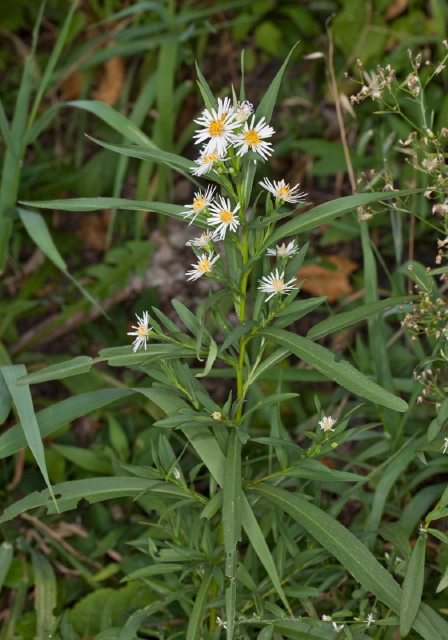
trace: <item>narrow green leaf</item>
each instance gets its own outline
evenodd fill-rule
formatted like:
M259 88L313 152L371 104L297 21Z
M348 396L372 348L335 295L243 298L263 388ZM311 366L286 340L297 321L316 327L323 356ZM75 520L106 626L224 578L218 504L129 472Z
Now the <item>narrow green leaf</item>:
M237 435L236 429L233 429L230 434L226 460L223 493L223 507L222 511L223 527L224 548L226 555L226 565L225 572L227 576L233 579L236 575L237 555L237 544L241 537L241 487L242 483L241 472L241 443Z
M218 352L218 347L215 341L211 338L210 343L208 349L208 354L205 367L203 372L195 375L198 379L200 377L204 377L208 375L216 359Z
M393 395L368 378L345 360L336 361L334 354L323 347L301 336L279 329L263 329L257 334L269 339L288 350L312 366L318 371L324 374L348 390L363 398L398 411L406 411L408 407L407 403L402 399Z
M58 444L53 444L51 449L55 451L68 460L72 462L79 467L95 474L111 475L113 473L111 462L103 457L99 456L95 451L85 448L75 446Z
M204 623L204 616L207 604L210 599L210 587L213 576L213 568L209 568L201 578L200 584L189 619L185 637L185 640L197 640L201 634L201 629Z
M136 389L108 389L81 394L52 405L36 414L41 438L47 437L65 425L78 418L115 401L137 393ZM7 432L0 435L0 459L12 455L28 444L21 424L19 423L10 428Z
M103 313L102 307L98 303L90 294L69 272L66 264L53 241L45 221L40 214L20 207L16 207L22 222L31 238L47 257L66 275L81 292L84 296L87 299Z
M3 542L0 546L0 592L3 586L5 578L10 568L13 557L13 548L10 542Z
M16 407L27 443L36 461L57 509L57 503L50 482L46 466L44 451L38 424L35 414L30 391L29 386L17 386L17 379L27 374L25 365L14 365L1 368L4 379Z
M339 522L300 496L267 484L261 484L252 489L262 495L275 506L284 510L303 527L325 548L332 553L363 587L374 595L395 612L399 612L402 592L398 584L389 573L376 559L363 543ZM412 627L427 640L445 640L448 636L448 623L428 606L421 604Z
M225 592L226 614L226 640L234 640L234 630L236 614L236 580L231 580L229 585Z
M381 301L368 303L353 310L337 314L338 315L327 318L311 328L307 335L310 340L316 340L329 334L343 329L356 323L367 319L384 310L404 304L418 298L418 296L403 296Z
M58 497L58 506L61 513L75 508L80 500L85 499L91 503L106 500L125 497L137 497L141 492L152 489L161 484L160 481L141 478L124 477L104 477L70 481L57 484L53 487L55 493ZM40 492L35 492L7 507L3 512L0 518L0 523L8 521L24 512L36 507L46 507L49 514L56 513L56 509L48 489Z
M400 606L400 633L403 638L407 636L413 626L421 601L424 579L424 569L426 545L426 535L421 533L418 537L412 553L402 587L402 592Z
M225 352L226 349L231 346L247 333L254 327L256 326L256 322L252 321L248 321L239 324L235 327L232 330L226 337L223 343L220 345L218 353L220 355Z
M285 401L294 398L299 397L297 393L279 393L270 395L261 400L252 406L248 411L244 413L243 419L244 419L253 412L258 410L265 406L273 404L280 404Z
M242 524L247 535L254 550L264 567L272 583L288 612L292 615L291 609L282 587L275 562L253 511L247 499L246 495L242 492Z
M447 565L444 572L442 577L437 586L436 593L439 593L445 589L448 585L448 563ZM1 567L1 562L0 565Z
M256 112L257 119L264 117L267 123L269 123L271 119L273 110L275 105L282 78L287 65L292 54L298 43L298 41L292 48L280 69L275 76L260 102Z
M22 222L31 238L48 258L61 270L65 272L67 271L67 265L58 250L50 234L47 226L43 218L39 213L21 208L17 208L19 214Z
M51 380L56 380L88 372L97 360L91 358L87 356L77 356L71 360L50 366L27 375L17 381L18 386L25 385L29 385Z
M12 397L10 393L0 369L0 425L4 422L8 416L12 405Z
M66 211L75 211L84 212L101 210L113 208L121 210L146 211L158 213L184 221L185 219L180 213L186 209L178 205L147 201L137 201L119 198L111 198L98 197L94 198L81 198L66 200L36 201L24 201L22 204L39 208ZM202 224L196 219L194 225L205 228L206 224Z
M135 145L110 144L92 137L88 136L95 143L107 149L126 156L137 158L143 160L155 162L159 164L166 165L184 173L190 177L190 171L193 166L192 161L178 155L155 148L143 147Z
M257 637L257 640L271 640L272 638L273 633L274 629L274 625L270 623L270 625L265 626L260 632Z
M206 106L207 110L217 109L217 101L214 96L196 61L196 71L198 78L197 82Z
M73 16L79 4L79 0L74 0L71 5L68 11L64 22L58 31L58 35L56 41L53 45L44 72L39 80L37 90L32 109L30 114L28 126L31 126L34 121L42 99L46 92L55 68L70 31Z
M304 300L294 301L279 311L277 317L273 326L276 328L283 328L288 326L312 311L318 307L327 300L327 296L320 296L322 297L312 298Z
M3 139L3 142L5 146L11 154L16 162L18 162L20 158L20 148L18 142L12 135L8 121L4 110L3 103L0 98L0 134Z
M360 206L369 204L373 202L390 200L392 198L408 195L422 191L424 189L410 189L390 193L366 193L343 197L333 201L321 204L293 219L277 229L273 233L266 242L261 251L266 250L269 246L286 237L295 235L313 229L353 210Z
M309 458L304 458L298 463L297 467L284 472L284 475L289 476L306 478L321 482L354 482L365 481L366 478L358 474L331 469L324 464L316 460Z
M158 149L153 141L138 127L129 119L121 113L117 111L112 107L103 102L94 100L75 100L77 101L66 102L61 106L70 106L87 111L95 115L126 138L137 145L142 145L149 148Z
M399 523L387 523L380 526L378 532L381 537L394 545L401 555L408 561L412 553L412 548L405 530Z
M197 336L200 330L201 326L198 320L194 314L184 305L177 299L174 299L170 301L172 305L175 309L182 321L189 330L193 335Z
M37 635L35 636L36 640L46 640L52 635L55 630L56 624L56 617L52 614L57 604L57 592L56 577L52 566L47 558L41 554L31 550L31 554L36 590L35 600L36 616L37 616L36 627Z

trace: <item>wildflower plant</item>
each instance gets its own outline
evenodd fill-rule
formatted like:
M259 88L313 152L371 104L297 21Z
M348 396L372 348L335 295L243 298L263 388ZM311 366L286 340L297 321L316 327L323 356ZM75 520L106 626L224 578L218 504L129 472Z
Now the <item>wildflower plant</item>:
M124 581L138 581L148 593L148 604L129 614L119 638L131 637L150 620L170 638L200 639L271 638L274 632L286 637L328 638L359 629L363 637L375 637L377 626L393 612L403 618L403 630L413 627L427 640L448 638L448 626L430 606L408 607L409 596L358 537L320 504L320 482L334 482L343 506L349 498L351 483L362 486L370 477L329 467L324 459L343 443L372 427L368 425L348 426L352 414L360 408L358 398L401 413L408 404L317 342L320 338L410 299L407 295L330 317L314 326L306 337L286 329L323 303L325 298L304 299L296 276L307 254L307 232L353 210L392 197L388 192L358 194L320 205L304 213L305 197L298 185L260 180L261 188L254 176L274 152L275 131L270 122L286 61L257 107L247 102L243 82L239 94L216 99L199 71L199 86L206 105L198 119L194 140L201 148L196 162L154 148L98 143L123 155L164 163L190 177L196 187L193 204L181 205L113 199L87 199L27 204L86 211L108 206L155 211L200 228L202 232L187 243L192 252L191 269L186 269L186 286L196 287L198 280L211 282L208 295L194 311L175 299L176 323L157 307L145 310L129 333L134 344L103 349L97 358L82 357L24 376L24 367L4 367L5 390L17 404L26 439L45 475L46 468L29 390L29 384L87 372L94 363L105 361L112 367L128 367L146 376L140 385L104 390L109 402L120 397L143 398L158 415L152 427L155 434L145 464L114 463L114 475L66 482L52 488L57 501L49 502L50 490L35 493L5 510L0 521L6 521L33 507L46 505L50 513L73 508L81 497L91 501L133 497L151 518L157 515L146 536L129 542L140 553L136 568L125 575ZM347 411L342 404L324 412L316 399L317 419L305 430L285 424L284 406L299 402L297 394L283 388L280 371L291 355L342 387L352 400ZM360 584L365 597L358 617L346 609L322 615L311 600L331 587L316 569L330 555ZM220 403L205 380L219 378L227 393ZM14 450L19 424L2 443L4 451ZM52 434L61 425L54 417L44 435ZM266 389L262 383L274 379L277 385ZM213 184L197 184L198 177ZM299 444L295 434L304 432Z

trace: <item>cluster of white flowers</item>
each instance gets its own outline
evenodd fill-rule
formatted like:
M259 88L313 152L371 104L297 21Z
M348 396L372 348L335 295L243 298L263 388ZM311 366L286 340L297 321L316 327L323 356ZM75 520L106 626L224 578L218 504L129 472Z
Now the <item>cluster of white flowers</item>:
M255 124L255 115L253 115L249 125L248 119L253 112L253 105L246 100L234 108L229 97L222 99L218 97L218 109L205 109L200 117L194 122L202 127L197 130L194 137L196 144L205 143L201 151L200 156L196 161L197 167L192 170L193 174L199 176L212 170L215 163L227 160L226 155L229 145L237 149L237 156L241 156L252 150L265 159L272 153L272 145L264 140L274 135L274 129L268 125L263 117Z
M235 170L235 162L251 150L265 160L273 153L272 144L267 141L275 132L273 128L267 124L264 117L257 119L253 112L253 105L246 100L234 106L229 97L217 99L217 108L205 109L199 118L194 121L199 126L193 137L196 144L202 145L200 155L191 171L196 176L202 176L220 169L227 172L224 163L230 160ZM192 224L198 216L212 229L202 232L200 236L190 240L185 244L195 250L197 260L185 274L188 280L196 280L204 275L213 275L213 269L220 257L215 242L225 240L228 233L237 234L245 219L240 203L232 204L230 198L215 194L216 186L208 186L205 190L195 191L192 203L186 205L180 215ZM304 201L305 194L299 190L299 185L291 186L283 180L271 182L268 178L258 183L275 198L276 206L286 202L295 204ZM262 278L258 289L267 295L266 302L274 296L288 294L296 288L296 278L285 281L285 271L277 268L273 272ZM152 329L149 325L149 315L146 311L141 318L137 316L138 323L128 335L135 336L134 351L146 346L149 335ZM292 241L267 249L267 255L273 256L282 261L292 258L298 251L298 245Z

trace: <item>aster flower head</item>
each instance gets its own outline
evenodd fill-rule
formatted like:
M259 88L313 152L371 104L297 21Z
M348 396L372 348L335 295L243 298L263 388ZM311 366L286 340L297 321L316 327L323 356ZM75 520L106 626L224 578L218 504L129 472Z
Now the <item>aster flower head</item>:
M213 195L215 190L215 186L209 186L204 193L200 191L195 193L194 196L193 203L190 205L186 205L186 209L188 209L188 211L181 212L180 216L181 215L187 218L191 217L190 224L194 221L198 214L202 212L208 208L212 202Z
M186 246L191 246L199 248L212 253L212 242L217 240L219 235L216 231L211 231L207 230L202 232L200 236L186 242Z
M260 156L266 160L268 156L272 154L272 147L271 143L265 141L265 139L271 137L275 132L273 128L266 124L263 116L255 126L255 114L251 120L250 125L247 120L242 131L232 135L232 145L240 148L237 153L238 156L242 156L250 150L257 152Z
M338 625L337 623L333 621L332 624L333 629L335 632L339 632L340 631L344 628L344 624Z
M266 253L271 256L275 256L283 259L287 259L295 255L298 251L298 247L295 243L295 241L291 241L288 245L283 244L281 245L276 245L275 248L269 248Z
M261 285L257 289L270 294L266 300L266 302L276 294L287 294L296 288L295 283L297 279L293 278L286 283L284 281L284 272L280 273L278 269L273 272L268 276L265 276L259 281Z
M200 157L194 163L199 166L193 168L192 166L191 171L193 175L200 176L210 172L213 170L213 167L216 162L222 162L228 158L220 156L216 150L211 152L212 153L207 153L205 147L202 151Z
M325 415L318 423L323 431L325 432L334 431L333 426L336 422L331 416L326 417Z
M294 203L303 202L304 198L307 194L303 192L297 192L300 186L299 184L292 187L283 180L271 183L269 179L265 178L264 181L260 181L259 183L262 187L270 192L275 198L284 202Z
M224 239L228 229L235 232L238 226L239 226L240 222L236 214L240 207L239 202L232 211L230 200L219 195L220 203L215 202L209 207L212 214L207 220L207 223L213 226L216 226L216 232L219 236L220 239Z
M136 352L142 345L146 351L146 343L149 338L149 334L152 328L149 324L149 313L145 310L141 319L136 313L136 317L138 322L137 326L131 326L136 331L130 332L129 331L127 335L135 336L135 339L133 343L134 346L133 351Z
M236 121L240 123L244 123L247 119L254 111L253 106L249 101L245 100L242 103L238 102L237 108L234 116Z
M185 275L190 276L187 280L195 280L207 273L211 273L214 263L218 260L219 256L213 257L213 253L208 254L202 253L200 257L197 264L192 264L193 270L187 271Z
M200 118L194 121L203 128L196 130L196 135L192 136L196 139L196 145L207 141L204 150L204 155L209 155L216 151L219 156L224 156L228 146L232 141L232 131L241 124L234 120L234 109L229 98L227 97L223 100L218 97L218 110L213 109L209 110L205 109Z

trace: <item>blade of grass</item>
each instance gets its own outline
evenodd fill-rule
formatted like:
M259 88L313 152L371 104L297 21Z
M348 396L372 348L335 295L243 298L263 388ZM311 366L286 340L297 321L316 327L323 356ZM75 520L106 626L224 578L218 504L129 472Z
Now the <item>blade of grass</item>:
M14 402L18 414L20 419L25 437L41 472L55 505L56 511L58 511L57 503L49 479L46 465L43 445L33 405L29 386L17 386L17 379L27 374L25 365L12 365L1 368L4 379Z

